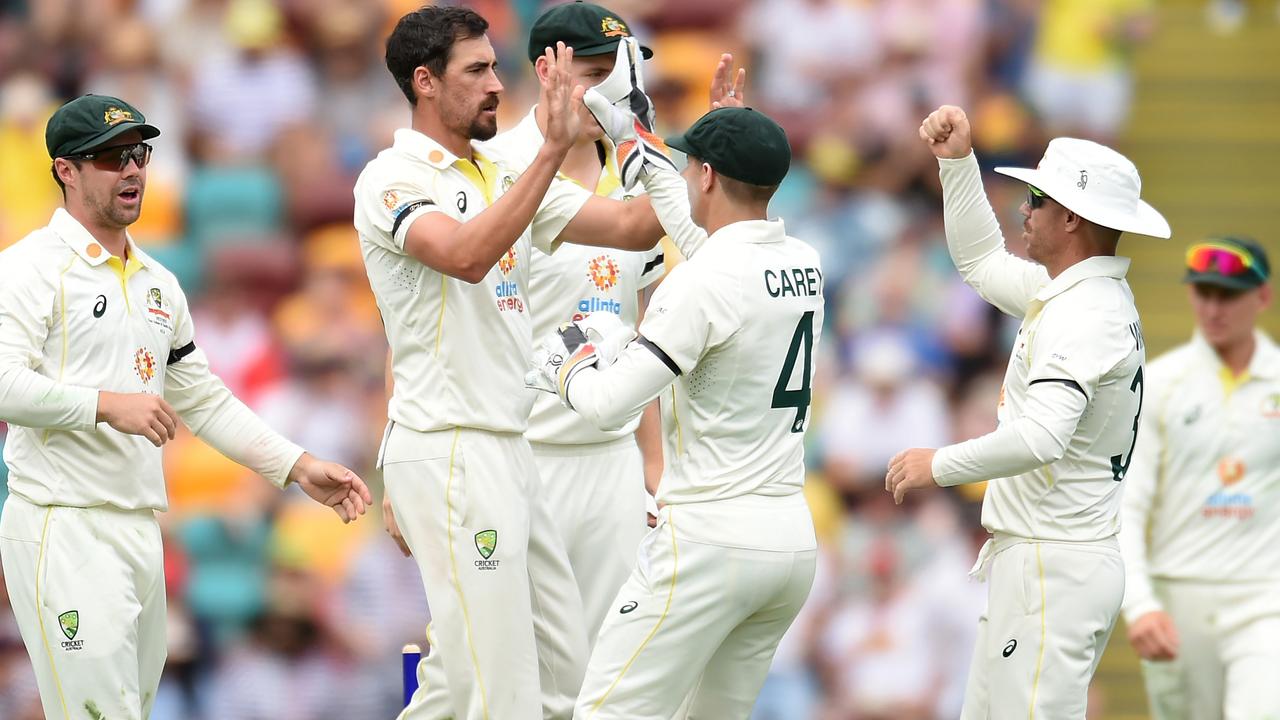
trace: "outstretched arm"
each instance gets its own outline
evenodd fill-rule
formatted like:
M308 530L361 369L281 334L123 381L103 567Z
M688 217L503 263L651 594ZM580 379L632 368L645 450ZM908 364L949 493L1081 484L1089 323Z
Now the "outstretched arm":
M1016 317L1024 317L1028 303L1049 278L1043 267L1013 255L1006 250L998 222L983 189L981 173L972 150L970 124L963 110L954 106L942 106L922 122L918 133L938 159L943 192L945 231L949 251L957 268L966 282L986 300L1004 312Z

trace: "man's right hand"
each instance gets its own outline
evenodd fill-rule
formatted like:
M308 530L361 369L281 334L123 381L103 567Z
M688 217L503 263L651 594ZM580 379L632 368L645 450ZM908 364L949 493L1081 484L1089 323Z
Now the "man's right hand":
M114 429L123 433L143 436L158 448L175 437L179 421L177 414L164 399L156 395L141 393L118 393L99 391L95 422L105 422Z
M573 49L558 41L555 50L545 48L548 71L546 79L542 81L547 113L547 123L545 144L561 154L567 152L577 139L580 129L581 119L577 111L582 101L584 87L573 84L572 67Z
M384 496L382 504L383 517L386 531L396 543L402 553L406 557L411 557L412 553L405 540L398 526L389 496Z
M927 144L937 158L958 159L966 157L972 152L972 145L970 125L964 110L956 106L943 105L924 119L919 129L919 135Z
M1151 611L1138 618L1128 629L1128 638L1138 655L1147 661L1168 661L1176 659L1179 646L1178 634L1171 617L1165 611Z

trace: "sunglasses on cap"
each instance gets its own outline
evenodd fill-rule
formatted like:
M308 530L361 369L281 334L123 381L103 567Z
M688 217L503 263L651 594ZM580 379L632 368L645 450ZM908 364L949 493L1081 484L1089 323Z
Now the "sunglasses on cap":
M1265 279L1265 275L1260 267L1256 264L1252 255L1238 248L1229 245L1210 243L1200 243L1189 248L1186 255L1186 264L1189 269L1198 273L1215 273L1226 276L1237 276L1252 272Z
M1034 186L1028 184L1028 194L1026 202L1031 209L1037 209L1043 206L1046 201L1050 199L1048 195Z
M140 170L148 165L153 147L146 143L135 143L131 144L107 147L91 152L77 154L70 157L91 162L96 169L112 172L121 172L126 168L130 160L136 163Z

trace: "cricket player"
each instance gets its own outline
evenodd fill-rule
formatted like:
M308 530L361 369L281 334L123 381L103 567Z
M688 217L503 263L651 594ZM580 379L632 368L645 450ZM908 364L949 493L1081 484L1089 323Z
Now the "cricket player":
M823 318L822 269L816 250L787 235L781 220L767 220L767 204L789 168L790 149L783 129L763 114L743 107L714 109L669 144L690 157L681 184L670 161L648 154L658 143L648 137L641 177L659 215L674 238L689 218L709 234L696 255L674 268L656 292L638 331L591 317L550 334L534 359L533 383L556 390L565 405L600 429L623 427L656 397L662 397L665 466L658 499L662 506L657 526L643 540L634 570L617 595L593 651L574 718L665 719L673 717L689 694L688 717L747 718L763 682L776 646L807 598L816 567L816 539L803 493L803 441L811 395L810 385ZM636 140L617 133L635 117L620 123L603 116L618 109L599 98L589 89L588 105L620 148ZM688 183L684 202L670 202L670 189Z
M1263 248L1253 240L1225 237L1191 245L1186 254L1186 281L1198 329L1191 341L1154 360L1147 369L1151 392L1124 495L1120 540L1127 573L1124 609L1130 642L1141 657L1153 718L1199 720L1280 717L1280 532L1280 349L1256 324L1272 298L1269 261Z
M388 410L390 420L379 456L399 532L418 561L435 622L428 634L434 649L423 663L441 662L453 717L506 719L568 717L580 685L587 647L580 597L560 537L546 507L525 431L533 399L521 383L532 342L528 303L530 254L536 241L546 253L562 240L642 251L655 246L663 231L647 201L625 203L604 198L555 176L579 133L581 90L570 86L573 51L567 47L545 48L545 141L527 167L520 169L477 143L496 135L496 110L502 89L484 18L465 8L431 6L402 16L387 42L386 65L412 106L412 127L396 132L395 144L368 164L355 185L355 220L366 265L391 346L394 389ZM404 713L404 718L438 717L425 682Z
M1092 142L1068 138L1052 139L1037 169L997 168L998 172L1028 183L1028 197L1021 209L1030 263L1005 251L996 217L984 195L967 117L959 107L943 106L923 120L919 133L939 160L947 240L951 255L966 282L1003 312L1022 319L998 405L999 428L988 435L939 449L908 449L891 459L885 485L899 503L908 490L989 480L981 520L994 537L981 550L974 574L990 577L988 607L981 620L961 718L1084 718L1088 685L1119 613L1125 574L1117 541L1121 484L1129 469L1144 392L1144 344L1137 312L1125 277L1130 260L1114 256L1122 231L1165 238L1171 234L1165 218L1139 198L1141 183L1136 167L1117 152Z
M640 440L640 418L615 431L601 431L563 407L554 395L529 391L534 397L526 438L530 440L543 488L545 505L553 511L582 600L588 645L592 644L617 591L628 576L641 538L647 532L645 466ZM567 320L578 320L597 312L613 313L632 327L638 322L642 291L658 280L665 271L662 245L647 251L607 251L597 247L569 244L548 255L535 249L530 256L529 304L533 323L533 337L542 337ZM540 78L550 71L542 50L562 42L573 50L572 81L587 88L598 84L612 73L620 39L630 35L627 24L615 13L596 4L577 2L554 6L536 19L530 31L529 56ZM627 201L642 189L623 189L613 150L607 144L597 123L586 113L579 136L560 167L561 177L590 189L597 195ZM546 111L538 104L515 126L484 145L519 165L531 160L543 143ZM645 413L647 451L660 466L661 444L656 407Z
M34 668L46 717L139 720L149 717L166 655L166 605L161 538L154 513L167 509L160 448L184 421L196 435L281 488L293 481L314 499L332 507L346 523L363 513L371 498L363 482L346 467L317 460L267 427L210 372L204 353L197 345L187 300L173 275L136 246L126 230L140 215L151 148L145 141L160 134L137 109L117 98L87 94L60 107L47 123L46 140L54 177L66 198L49 223L0 254L0 418L11 426L4 452L10 493L0 517L0 555L14 612Z

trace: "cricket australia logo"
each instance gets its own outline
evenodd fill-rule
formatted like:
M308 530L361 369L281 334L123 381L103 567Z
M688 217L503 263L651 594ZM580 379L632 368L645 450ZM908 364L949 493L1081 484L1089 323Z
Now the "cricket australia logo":
M496 550L498 535L494 528L476 533L474 537L475 546L482 559L475 561L475 566L481 570L494 570L498 568L500 561L490 559Z
M73 610L62 613L58 617L60 628L67 640L61 643L64 650L73 651L82 649L83 645L83 640L76 640L79 626L79 615L77 610Z
M601 24L602 33L606 37L626 37L631 36L625 24L613 17L609 16L602 19Z

